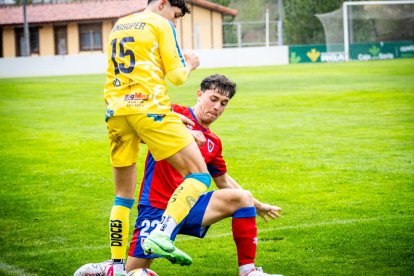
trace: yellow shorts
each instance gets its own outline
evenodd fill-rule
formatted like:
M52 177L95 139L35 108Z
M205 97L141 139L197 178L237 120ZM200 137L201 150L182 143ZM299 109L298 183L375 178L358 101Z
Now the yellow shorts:
M170 157L193 142L195 141L177 114L171 112L166 114L135 114L120 116L116 116L109 118L107 122L110 144L110 156L113 167L123 167L132 165L136 162L139 149L139 145L142 140L145 143L156 161Z

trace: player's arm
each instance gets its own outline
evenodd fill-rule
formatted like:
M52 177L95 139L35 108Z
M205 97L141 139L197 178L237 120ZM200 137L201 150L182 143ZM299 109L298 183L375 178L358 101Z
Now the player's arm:
M217 187L220 189L230 188L235 189L242 189L242 188L229 174L225 173L221 175L213 178L215 182Z
M184 54L185 59L186 63L186 66L184 67L177 68L167 72L167 77L172 84L177 86L183 84L187 80L189 76L191 71L192 71L198 67L200 63L198 57L194 54Z
M173 112L179 116L182 122L186 125L190 126L194 126L195 124L192 120L188 118L184 115L174 111Z
M281 216L281 212L282 210L280 207L261 202L254 197L253 196L254 205L256 209L257 214L263 218L267 223L268 219L268 218L273 219L275 219ZM223 189L227 188L234 189L242 189L242 187L238 184L236 180L226 173L224 174L213 178L218 188Z
M191 130L189 129L190 134L192 135L195 140L195 142L196 142L198 146L202 146L206 141L206 139L204 135L201 131L195 130Z
M183 84L187 80L189 76L191 71L195 69L199 66L199 61L197 56L193 54L183 54L178 44L178 43L174 26L171 24L161 24L159 31L159 48L161 57L163 64L167 77L173 85L179 85Z

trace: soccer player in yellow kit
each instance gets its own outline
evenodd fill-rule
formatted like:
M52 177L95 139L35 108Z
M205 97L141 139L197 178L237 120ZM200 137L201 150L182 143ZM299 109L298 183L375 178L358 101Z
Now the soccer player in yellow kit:
M129 232L129 214L134 202L134 194L136 186L136 161L140 142L146 143L156 161L165 159L184 176L184 181L173 194L166 209L161 223L144 242L143 246L146 252L163 256L172 262L187 265L192 263L192 258L175 247L170 239L171 234L177 224L183 220L200 195L208 189L212 180L197 145L178 115L172 112L165 82L165 76L175 85L180 85L186 81L191 71L198 67L199 61L195 55L183 55L178 45L175 30L176 20L190 11L184 0L149 0L148 6L143 12L130 15L118 20L110 33L109 42L107 78L104 91L106 106L106 117L110 143L110 152L115 184L115 200L110 217L110 234L111 256L114 263L114 275L122 275Z

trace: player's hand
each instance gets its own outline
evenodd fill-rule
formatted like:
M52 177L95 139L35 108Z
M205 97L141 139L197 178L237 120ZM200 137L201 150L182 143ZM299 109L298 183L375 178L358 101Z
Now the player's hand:
M183 115L179 113L176 113L180 118L185 125L194 126L195 126L195 123L190 119Z
M268 219L275 219L280 217L281 215L282 210L280 207L271 205L270 204L262 203L259 202L255 205L257 214L265 220L265 222L268 222Z
M184 57L188 67L189 67L190 71L191 71L197 68L200 64L198 56L197 56L193 53L186 52L188 53L184 53Z
M189 130L191 135L193 136L198 146L202 146L206 141L206 139L204 135L201 131L195 130Z

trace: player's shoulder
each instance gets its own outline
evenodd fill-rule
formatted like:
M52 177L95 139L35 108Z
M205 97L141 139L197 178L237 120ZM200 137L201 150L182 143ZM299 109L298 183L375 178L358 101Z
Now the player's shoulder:
M119 19L118 22L143 21L142 22L148 23L150 22L155 25L164 25L169 26L169 21L163 17L155 13L146 11L142 11L144 12L139 12L124 16Z
M136 13L136 16L140 18L142 20L148 22L150 22L152 25L157 26L161 28L170 28L170 21L160 15L153 12L145 11L144 12L138 13Z
M183 106L176 104L171 104L172 109L174 112L182 114L182 115L186 115L190 113L189 108L185 106Z

